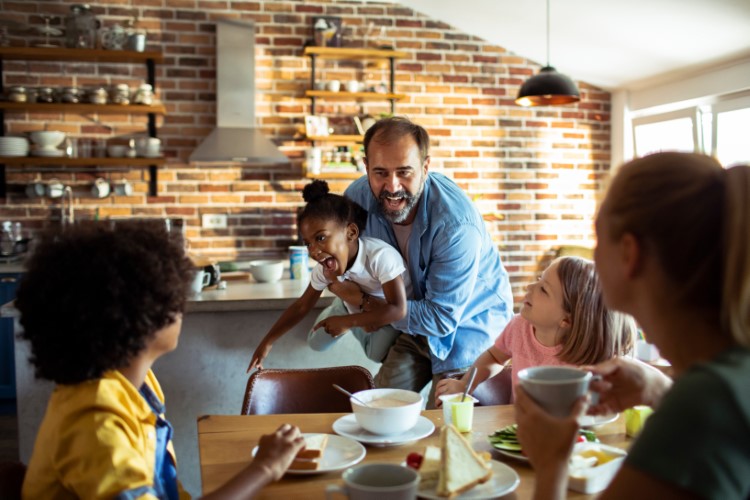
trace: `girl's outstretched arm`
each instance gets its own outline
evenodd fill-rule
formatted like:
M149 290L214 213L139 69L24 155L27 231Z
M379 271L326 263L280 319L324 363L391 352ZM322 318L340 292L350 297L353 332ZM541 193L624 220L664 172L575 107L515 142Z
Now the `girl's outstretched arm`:
M254 352L250 363L247 369L247 373L255 368L262 368L262 362L269 353L275 341L301 321L317 302L322 292L317 290L309 284L302 296L296 300L286 309L264 337Z

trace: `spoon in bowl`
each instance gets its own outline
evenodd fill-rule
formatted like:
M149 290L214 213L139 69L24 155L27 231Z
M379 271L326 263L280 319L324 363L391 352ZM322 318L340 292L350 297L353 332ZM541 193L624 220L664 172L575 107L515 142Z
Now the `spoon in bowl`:
M364 402L345 389L340 386L336 384L332 384L335 389L344 394L350 397L362 405L366 407L370 406Z

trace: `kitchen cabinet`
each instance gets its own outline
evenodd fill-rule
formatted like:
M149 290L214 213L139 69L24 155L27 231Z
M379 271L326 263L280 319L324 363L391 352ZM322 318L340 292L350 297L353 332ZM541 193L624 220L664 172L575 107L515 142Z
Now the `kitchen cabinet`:
M310 99L311 105L310 111L311 115L316 115L316 106L321 100L332 101L353 101L361 104L369 102L390 102L391 113L395 113L395 103L404 98L405 94L396 94L395 89L395 60L408 56L406 52L384 49L373 49L329 47L307 46L303 53L310 58L310 89L305 91L305 96ZM346 85L341 85L341 90L337 91L329 90L318 90L319 70L318 63L322 60L357 62L364 64L386 62L389 72L389 85L385 92L358 91L352 92L346 90ZM327 147L346 146L352 152L356 151L363 140L363 136L356 134L351 135L333 134L331 135L308 135L307 138L314 146L323 144ZM333 179L355 179L361 176L362 172L356 171L354 164L351 171L325 171L325 162L321 173L306 172L306 177L310 178Z
M16 394L14 351L14 318L0 318L0 399L16 399ZM0 304L5 304L15 299L16 289L20 278L20 274L12 273L2 273L0 276Z
M32 47L0 47L0 90L3 79L3 61L9 60L82 62L101 63L141 63L146 65L147 73L147 82L156 90L155 65L163 60L161 53L153 51L141 52L121 50L87 49L52 47L48 48ZM149 195L156 196L158 189L157 169L165 164L164 157L146 158L59 157L28 157L0 157L0 197L4 197L6 192L6 180L5 169L7 165L25 167L32 171L36 167L55 165L73 169L84 169L88 167L112 167L143 168L149 171ZM18 102L0 102L0 121L3 125L0 135L4 135L5 113L34 113L121 114L146 115L148 136L157 137L156 116L165 114L165 107L161 104L148 105L136 104L123 105L117 104L55 103Z

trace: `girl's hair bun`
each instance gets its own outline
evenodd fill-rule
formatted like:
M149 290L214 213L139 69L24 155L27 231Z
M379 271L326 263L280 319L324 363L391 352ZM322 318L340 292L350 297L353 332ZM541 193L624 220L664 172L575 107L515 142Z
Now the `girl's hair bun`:
M329 187L326 181L320 180L313 180L313 182L305 186L303 190L303 198L305 202L309 203L321 198L322 198L329 193Z

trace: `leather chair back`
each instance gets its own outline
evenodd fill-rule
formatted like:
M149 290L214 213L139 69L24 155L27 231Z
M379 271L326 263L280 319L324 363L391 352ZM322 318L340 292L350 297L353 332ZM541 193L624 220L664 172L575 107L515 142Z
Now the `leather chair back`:
M484 406L501 405L510 404L512 395L512 384L511 367L507 364L501 372L478 385L472 394L478 401L478 405Z
M332 387L334 383L353 393L358 391L376 388L371 373L362 366L347 366L307 369L270 369L258 370L250 376L246 389L241 414L250 415L293 413L326 413L351 412L351 406L348 397Z
M26 473L26 467L22 462L4 461L0 463L0 499L5 500L20 500L23 481Z

